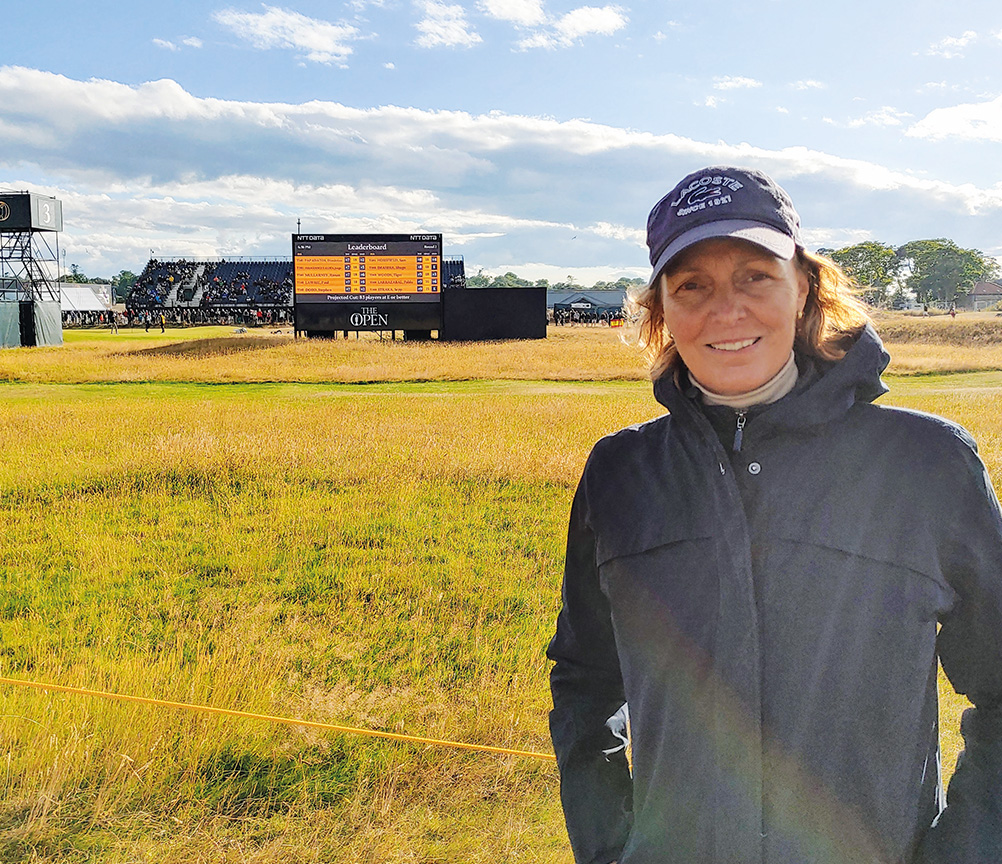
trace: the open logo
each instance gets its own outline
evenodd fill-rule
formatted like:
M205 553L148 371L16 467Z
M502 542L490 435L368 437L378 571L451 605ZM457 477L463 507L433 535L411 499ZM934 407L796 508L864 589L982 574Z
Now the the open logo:
M11 211L9 206L5 201L0 201L0 222L6 221L11 215Z

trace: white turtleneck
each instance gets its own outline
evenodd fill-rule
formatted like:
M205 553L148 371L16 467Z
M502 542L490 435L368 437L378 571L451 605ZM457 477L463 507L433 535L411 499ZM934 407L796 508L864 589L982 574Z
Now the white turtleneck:
M725 395L711 391L689 374L690 382L703 393L705 404L726 406L738 410L744 410L752 406L769 404L780 399L794 388L799 374L792 349L788 360L776 375L766 382L753 390L733 395Z

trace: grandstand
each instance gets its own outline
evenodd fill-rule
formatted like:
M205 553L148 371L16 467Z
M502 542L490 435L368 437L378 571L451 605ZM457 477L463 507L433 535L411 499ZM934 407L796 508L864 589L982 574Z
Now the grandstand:
M223 310L246 309L291 309L293 304L293 274L291 260L246 259L209 261L195 261L184 259L154 260L149 261L126 298L126 308L131 310L172 309L202 309Z
M293 306L293 267L291 259L257 259L247 258L211 260L163 259L151 258L127 296L125 304L128 311L136 313L153 310L203 310L224 313L244 310L291 311ZM442 282L444 288L466 288L463 258L458 256L442 258Z

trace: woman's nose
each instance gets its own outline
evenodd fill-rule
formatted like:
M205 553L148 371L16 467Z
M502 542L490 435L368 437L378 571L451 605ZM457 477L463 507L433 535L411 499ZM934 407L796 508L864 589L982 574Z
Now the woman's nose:
M714 292L711 313L717 318L724 321L739 320L745 313L745 308L742 296L732 288L721 288Z

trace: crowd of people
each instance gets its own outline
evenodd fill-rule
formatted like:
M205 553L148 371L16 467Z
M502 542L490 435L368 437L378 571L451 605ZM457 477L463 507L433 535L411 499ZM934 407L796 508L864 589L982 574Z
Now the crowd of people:
M624 318L622 310L576 310L552 309L548 314L549 322L557 326L587 325L592 326L616 326L623 323Z
M294 319L292 309L283 307L263 308L252 308L244 307L227 309L216 307L210 309L179 307L162 307L164 308L127 309L125 313L108 311L63 311L62 316L63 328L109 328L117 332L118 326L145 329L171 327L186 327L212 325L255 327L262 326L272 326L279 327L292 324Z
M207 264L201 278L204 288L200 303L202 307L231 305L291 306L294 286L291 264L284 262L222 262L216 264Z
M74 311L62 311L62 321L64 328L91 327L98 327L111 324L111 317L114 313L103 311ZM116 323L120 323L122 319L120 315L116 320Z
M152 257L128 294L125 305L133 317L143 310L176 309L215 310L220 307L291 307L293 302L293 277L291 263L276 261L250 262L201 262L185 260L161 261ZM216 316L229 314L224 308Z
M190 282L198 266L196 262L184 260L161 262L152 257L130 290L126 303L131 308L143 306L148 307L161 306L176 289Z
M175 327L184 327L210 325L239 326L281 326L293 322L293 310L285 308L257 309L247 307L227 309L216 307L210 309L179 307L171 307L162 309L127 312L125 319L126 326L133 327L144 326L147 330L152 326L160 326L161 318L166 326Z

